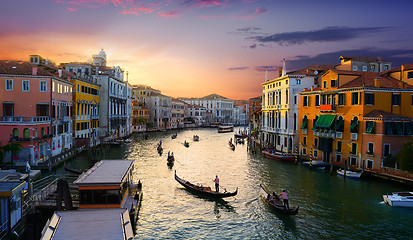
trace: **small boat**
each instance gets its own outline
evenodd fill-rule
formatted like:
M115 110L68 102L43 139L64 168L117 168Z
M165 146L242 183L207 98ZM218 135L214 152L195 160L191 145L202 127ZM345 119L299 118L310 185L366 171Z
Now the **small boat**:
M234 151L235 149L235 145L230 142L229 143L229 148Z
M66 171L77 174L82 174L84 171L80 169L71 168L66 166L66 162L64 165L65 172Z
M384 202L390 205L390 206L403 207L413 207L413 192L395 192L390 195L383 195Z
M291 206L293 205L289 204L289 209L284 208L284 204L282 200L280 198L276 197L276 199L271 200L267 197L271 194L266 190L265 190L263 186L260 183L260 195L264 201L268 204L274 209L279 212L285 215L294 215L298 213L299 207Z
M177 176L176 171L175 169L175 180L178 182L188 190L194 193L204 196L212 198L222 198L229 197L237 195L238 189L238 188L233 192L227 192L226 190L223 192L217 192L211 189L211 187L203 186L198 186L191 183Z
M159 145L158 144L157 150L159 155L161 155L163 152L163 148Z
M186 142L185 140L184 145L184 146L188 148L189 146L189 142Z
M173 139L176 139L177 135L178 134L174 134L170 137Z
M244 144L244 139L242 138L236 138L236 143L240 144Z
M132 139L128 138L129 139L125 139L124 142L127 143L131 143L132 141Z
M175 159L174 160L174 156L172 155L168 156L167 159L168 165L173 164Z
M294 155L290 155L278 152L274 150L266 150L262 151L262 154L267 157L272 159L281 160L292 162L296 161L295 160L295 156Z
M322 161L315 160L304 162L303 161L304 166L315 169L325 169L326 165L327 164Z
M147 134L144 135L145 140L148 140L149 139L149 135Z
M360 178L362 173L363 172L356 172L348 170L340 169L338 171L337 169L337 174L345 177L354 178Z
M236 134L238 133L234 134L234 138L246 138L247 136L247 134L242 134L240 133Z
M220 125L218 128L218 133L222 133L233 132L234 129L232 125Z
M193 137L193 141L199 141L199 136L198 135L194 135Z

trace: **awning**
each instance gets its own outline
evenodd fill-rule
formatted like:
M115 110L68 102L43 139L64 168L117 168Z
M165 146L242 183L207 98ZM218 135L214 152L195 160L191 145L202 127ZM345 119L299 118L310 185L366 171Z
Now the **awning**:
M309 119L305 118L303 119L303 123L300 129L307 129L307 126L308 120Z
M373 129L374 131L374 125L375 125L373 121L368 121L366 122L367 124L366 129L366 133L370 134L374 132Z
M332 123L333 123L336 116L337 115L320 115L316 122L315 123L314 127L317 128L331 128Z

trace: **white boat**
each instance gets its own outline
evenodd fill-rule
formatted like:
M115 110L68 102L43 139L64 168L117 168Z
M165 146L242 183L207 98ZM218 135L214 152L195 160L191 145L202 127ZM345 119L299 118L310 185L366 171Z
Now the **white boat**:
M124 142L129 143L133 142L132 141L132 139L128 139L130 138L126 139L125 138Z
M391 206L410 207L413 207L413 192L394 192L396 193L392 193L392 195L383 195L384 202L390 205Z
M234 127L231 125L220 125L218 128L218 133L234 132L232 131L234 131Z
M339 169L338 171L337 169L337 174L343 176L351 178L360 178L360 177L362 173L363 172L356 172L348 170L345 171L344 169Z

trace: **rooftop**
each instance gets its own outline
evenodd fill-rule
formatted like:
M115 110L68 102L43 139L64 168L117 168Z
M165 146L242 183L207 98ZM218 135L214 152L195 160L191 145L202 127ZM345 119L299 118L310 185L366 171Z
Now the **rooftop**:
M99 185L116 184L120 184L125 176L128 172L131 167L133 167L134 160L102 160L97 162L93 167L86 172L80 175L74 182L75 184L80 185Z
M378 118L384 120L392 120L390 119L397 120L413 120L412 118L401 115L388 112L380 110L374 110L364 115L363 118Z

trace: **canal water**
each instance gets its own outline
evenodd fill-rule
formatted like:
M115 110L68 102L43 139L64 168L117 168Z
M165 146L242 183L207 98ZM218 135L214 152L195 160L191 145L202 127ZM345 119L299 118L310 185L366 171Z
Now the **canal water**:
M382 194L398 191L413 190L397 185L370 179L345 179L335 174L330 175L328 171L312 170L298 164L293 164L264 158L260 153L254 154L247 152L247 146L238 144L233 152L228 146L228 141L235 133L217 133L217 129L197 129L193 130L171 131L160 133L149 133L150 137L147 141L141 135L134 135L132 143L124 144L118 148L113 148L105 155L105 159L135 159L134 177L142 182L144 194L135 239L379 239L409 239L413 237L411 230L413 223L413 209L389 207L383 203ZM213 180L217 174L220 179L220 185L228 191L233 191L238 187L238 195L218 201L202 198L187 191L174 180L174 170L182 178L191 182L214 187ZM294 216L283 216L269 208L259 197L259 186L261 182L268 190L279 192L284 188L289 195L289 204L300 206L299 213ZM71 167L80 168L91 167L81 156L69 163ZM167 151L173 152L176 160L173 168L167 167ZM156 150L156 145L161 139L164 152L161 157ZM192 142L192 135L200 135L200 142ZM187 149L182 143L186 140L191 144ZM173 133L178 134L176 139L170 139Z

